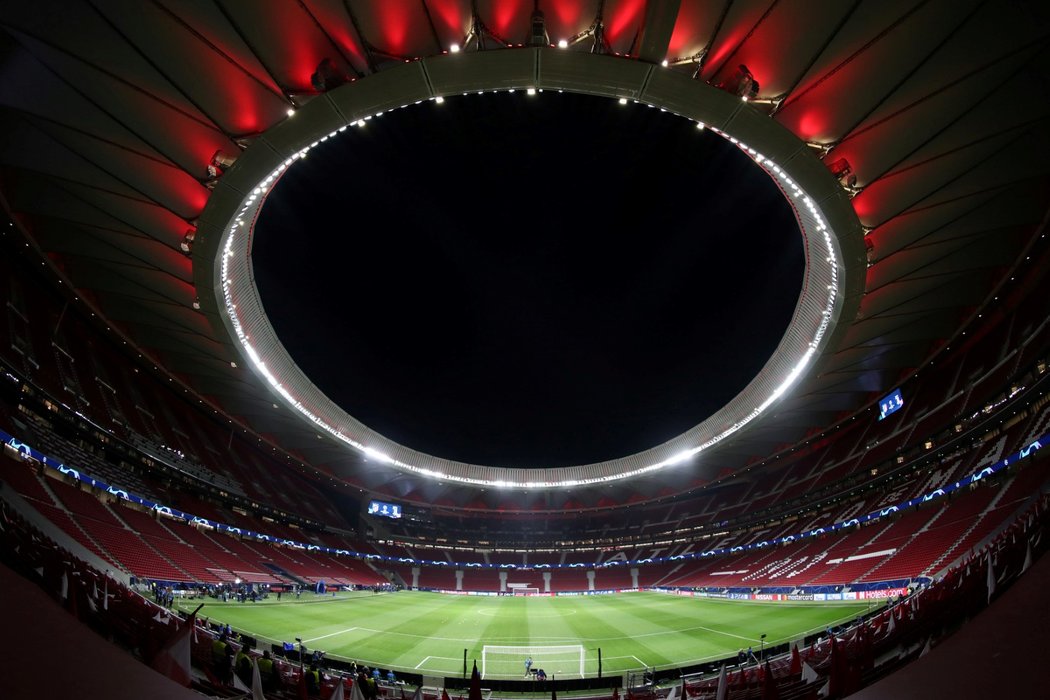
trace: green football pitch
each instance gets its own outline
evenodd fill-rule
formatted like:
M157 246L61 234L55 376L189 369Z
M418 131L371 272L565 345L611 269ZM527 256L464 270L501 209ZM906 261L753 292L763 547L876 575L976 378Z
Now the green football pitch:
M433 676L461 675L464 649L488 678L523 678L525 657L532 656L534 668L543 668L550 677L569 678L597 673L599 647L606 675L652 667L665 668L692 664L731 655L752 645L758 651L762 633L767 646L801 638L804 634L837 625L873 608L875 604L729 601L644 592L588 596L485 597L402 591L393 593L354 592L324 597L305 592L300 600L289 596L258 603L208 602L199 614L267 642L293 641L297 636L310 651L320 649L333 656L370 665ZM196 601L185 601L183 609L195 607Z

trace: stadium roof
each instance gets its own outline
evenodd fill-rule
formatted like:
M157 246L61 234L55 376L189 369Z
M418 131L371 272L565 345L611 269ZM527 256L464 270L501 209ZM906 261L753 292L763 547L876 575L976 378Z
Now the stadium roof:
M828 208L851 205L861 226L836 228L847 273L837 324L799 383L746 431L746 439L725 441L688 465L577 492L515 493L515 508L556 508L569 500L581 507L627 503L692 489L751 464L869 406L873 400L934 357L995 299L1043 228L1047 212L1050 12L1039 2L856 2L544 0L539 3L551 43L567 40L565 49L504 48L530 42L532 3L453 0L302 0L296 3L152 2L8 3L0 12L4 51L0 60L0 186L6 205L62 281L185 388L292 454L363 489L405 500L454 506L506 507L506 494L419 476L364 457L331 437L321 439L248 367L219 310L211 265L225 222L216 217L254 166L277 165L312 127L320 137L361 110L391 108L392 85L421 99L441 94L435 87L512 88L521 70L543 84L649 101L697 119L729 97L711 86L739 86L739 66L746 66L759 85L755 97L717 125L747 124L747 135L778 132L810 147L773 151L802 163L795 180L814 184ZM828 165L846 159L856 177L851 199L818 164L819 155ZM217 180L207 172L216 152L244 157ZM694 441L654 455L650 463L672 458ZM180 250L192 230L192 257ZM477 69L464 73L457 58ZM702 94L693 105L681 95Z

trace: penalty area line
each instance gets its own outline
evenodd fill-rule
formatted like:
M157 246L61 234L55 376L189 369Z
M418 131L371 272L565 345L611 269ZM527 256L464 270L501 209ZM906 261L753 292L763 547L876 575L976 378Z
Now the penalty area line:
M356 627L352 627L345 629L341 630L328 634L312 638L302 640L302 643L312 642L328 638L349 632L362 628Z
M622 656L616 656L606 657L605 661L613 661L623 659L634 659L638 663L640 668L648 668L648 665L642 660L638 657L634 655L626 655Z
M460 659L455 657L447 657L428 655L413 668L416 670L418 670L431 659L435 659L456 661L460 661Z

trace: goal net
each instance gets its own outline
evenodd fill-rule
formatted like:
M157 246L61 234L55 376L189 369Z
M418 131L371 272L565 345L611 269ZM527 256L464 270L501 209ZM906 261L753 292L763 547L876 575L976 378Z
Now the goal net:
M490 679L517 679L531 676L526 670L526 660L531 658L531 670L536 671L543 668L548 678L583 678L585 670L585 654L583 645L543 646L510 646L484 645L482 651L481 676Z
M538 587L525 587L514 587L509 589L514 596L538 595L540 591Z

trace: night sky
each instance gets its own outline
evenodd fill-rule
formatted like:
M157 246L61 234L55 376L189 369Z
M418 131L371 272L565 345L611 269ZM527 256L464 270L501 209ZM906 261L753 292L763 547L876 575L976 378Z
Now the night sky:
M462 461L509 466L558 466L621 457L656 445L698 424L741 390L770 357L794 311L803 276L803 247L791 210L769 178L731 144L683 119L640 105L548 91L529 98L524 92L450 97L441 105L429 102L388 113L315 149L283 178L267 201L256 229L252 262L264 305L281 340L305 373L335 401L370 428L414 449Z

